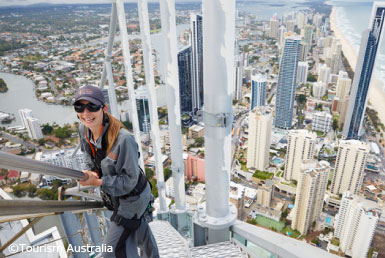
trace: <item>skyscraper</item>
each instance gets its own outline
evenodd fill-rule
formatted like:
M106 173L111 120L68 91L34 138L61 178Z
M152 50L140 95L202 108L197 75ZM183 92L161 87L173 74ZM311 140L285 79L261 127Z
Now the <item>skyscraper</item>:
M181 113L188 112L193 112L192 103L192 83L191 50L191 45L180 50L178 54L178 65L179 81L180 101L181 109Z
M243 71L242 61L240 56L236 56L235 58L234 71L234 87L233 98L238 101L241 101L242 99L242 87L243 77L242 75Z
M286 180L298 180L300 171L301 162L313 159L315 146L316 137L316 133L305 130L291 130L288 135L288 140L285 167L285 172L284 170Z
M308 45L310 50L310 48L311 48L313 36L313 26L308 24L304 26L303 31L303 37L302 42Z
M351 80L348 76L346 72L340 71L339 74L336 87L336 95L340 100L349 97L350 88L351 84Z
M282 55L280 63L280 67L278 77L276 100L275 112L275 116L274 123L275 127L286 129L290 129L292 124L292 120L294 104L296 84L297 70L300 52L300 46L301 40L299 36L288 36L285 40L285 44Z
M308 160L310 161L304 161L301 165L301 169L297 185L296 196L294 207L294 214L292 222L292 228L298 230L302 234L306 234L313 222L317 220L322 210L324 197L327 186L329 171L330 173L330 164L326 161Z
M297 80L297 84L305 84L307 80L308 72L309 67L308 62L298 62Z
M145 86L141 86L136 89L135 94L136 99L137 109L139 124L139 128L141 132L145 133L149 133L151 128L149 111L148 98L147 89Z
M318 72L318 82L322 82L326 84L327 86L330 81L330 68L325 64L324 64L320 66Z
M369 87L376 58L383 32L383 27L385 16L385 4L382 2L378 3L374 1L369 28L363 32L360 49L355 70L355 73L349 99L349 104L343 130L343 137L347 139L358 139L360 135L360 131L364 115Z
M355 195L361 188L364 176L364 172L366 164L367 157L369 153L369 148L367 144L356 140L341 140L340 143L337 155L332 183L331 184L331 193L336 194L342 194L347 191L349 191Z
M340 208L335 220L335 237L340 239L340 250L351 257L366 257L370 247L375 231L379 219L379 215L375 209L376 207L376 203L364 199L356 195L352 195L348 192L345 192L342 199Z
M272 38L277 39L278 37L278 33L279 21L273 18L270 20L270 24L269 37Z
M22 122L23 125L26 129L30 138L33 139L38 140L42 138L43 138L43 136L39 121L39 120L33 117L33 115L32 110L28 109L20 109L19 112Z
M254 168L263 171L269 166L269 153L271 136L272 122L272 110L267 107L257 107L249 112L249 138L248 142L247 163L247 168Z
M265 106L266 104L266 94L267 80L266 76L261 74L257 74L257 75L251 77L251 97L250 110L252 110L256 107Z
M192 105L194 112L201 109L204 101L203 96L203 40L202 19L202 15L198 14L191 14L191 33L190 40L191 38L192 66Z

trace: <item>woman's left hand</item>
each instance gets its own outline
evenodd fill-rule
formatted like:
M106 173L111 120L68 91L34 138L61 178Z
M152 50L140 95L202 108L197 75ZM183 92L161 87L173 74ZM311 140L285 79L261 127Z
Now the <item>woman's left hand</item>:
M99 177L97 173L92 171L87 170L83 170L83 173L87 174L88 176L87 180L81 180L79 181L80 185L85 186L101 186L102 184L102 179L99 179Z

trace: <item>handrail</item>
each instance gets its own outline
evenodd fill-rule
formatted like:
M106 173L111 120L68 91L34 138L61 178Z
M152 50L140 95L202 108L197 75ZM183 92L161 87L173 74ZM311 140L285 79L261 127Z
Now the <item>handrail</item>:
M53 212L60 212L81 210L85 210L103 208L102 202L94 201L56 201L52 200L42 201L18 200L0 200L0 216L7 216L27 214L35 214Z
M33 173L48 175L64 178L76 179L81 180L85 180L89 177L87 175L80 171L51 164L40 161L28 159L26 158L0 151L0 167L6 169L13 169L23 171L27 171Z

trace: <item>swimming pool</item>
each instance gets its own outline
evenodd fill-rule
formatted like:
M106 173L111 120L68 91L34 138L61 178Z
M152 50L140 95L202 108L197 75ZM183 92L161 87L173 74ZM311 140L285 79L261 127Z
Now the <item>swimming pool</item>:
M272 160L275 165L277 165L281 164L283 160L280 158L274 157L276 158L272 158L274 159Z
M326 217L325 222L328 224L330 224L332 219L331 217Z

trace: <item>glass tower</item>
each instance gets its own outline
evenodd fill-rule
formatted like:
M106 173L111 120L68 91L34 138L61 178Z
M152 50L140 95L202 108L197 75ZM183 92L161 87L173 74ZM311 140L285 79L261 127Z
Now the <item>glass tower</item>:
M294 104L296 84L296 80L298 63L300 54L301 44L301 38L298 36L289 36L285 39L285 43L280 63L280 68L278 76L277 91L276 98L274 123L275 127L285 129L291 129Z
M256 107L265 106L266 100L266 93L267 79L265 75L259 74L255 76L252 76L251 85L252 90L251 91L251 101L250 110L253 110L255 106Z
M202 19L202 15L196 14L191 14L191 35L192 61L192 88L193 106L194 112L202 108L204 99L203 98L203 40Z
M349 99L349 104L343 130L343 137L347 139L358 139L360 135L360 130L362 123L366 106L368 92L377 53L381 39L384 20L385 8L385 4L381 3L374 3L370 23L369 29L365 30L362 35L361 44L356 66L354 78Z
M192 104L192 93L191 58L191 47L185 47L179 51L178 56L178 63L179 83L180 99L181 113L191 112L193 111Z

